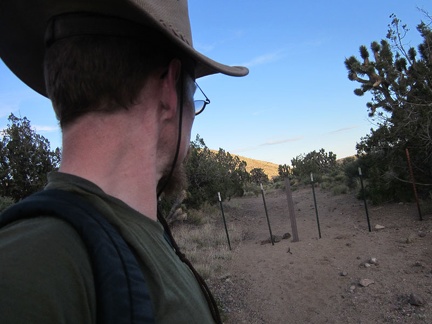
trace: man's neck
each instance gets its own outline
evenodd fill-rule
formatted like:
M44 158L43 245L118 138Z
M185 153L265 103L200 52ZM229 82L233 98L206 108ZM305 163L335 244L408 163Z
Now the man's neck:
M119 199L149 218L157 220L157 196L156 189L159 178L157 167L157 141L154 137L155 133L149 130L146 135L134 133L137 127L121 116L102 117L98 115L83 116L77 123L63 131L63 150L60 171L82 177L94 183L103 189L106 193Z

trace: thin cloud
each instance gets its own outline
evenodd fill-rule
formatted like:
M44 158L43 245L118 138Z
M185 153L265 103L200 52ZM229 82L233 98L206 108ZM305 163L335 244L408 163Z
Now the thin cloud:
M282 144L287 143L299 141L303 139L303 137L297 137L295 138L284 139L282 140L269 141L260 145L261 147L264 146L269 146Z
M351 126L342 128L332 131L331 131L326 134L335 134L351 130L359 127L356 125Z
M54 132L59 131L59 127L58 126L42 125L34 125L33 127L36 131L41 132Z
M211 43L195 42L194 43L194 47L200 52L205 53L209 53L216 49L217 48L224 45L224 44L229 43L235 41L243 36L244 32L241 30L232 31L232 32L226 34L230 36Z
M266 64L272 62L274 62L280 60L283 56L283 52L284 51L280 50L278 51L261 55L254 58L249 61L242 64L241 65L249 67Z
M319 47L324 44L328 42L330 38L326 37L325 38L321 38L304 41L302 45L306 47Z
M37 132L46 132L50 133L51 132L55 132L59 131L59 127L58 126L40 125L32 125L32 128ZM5 134L5 132L7 128L7 126L2 126L4 127L0 127L0 138L2 138Z
M16 112L19 108L20 99L11 99L7 98L7 101L4 97L3 99L0 95L0 118L8 117L10 114Z
M247 147L235 149L233 151L234 153L238 153L242 152L251 151L259 149L263 147L277 145L288 143L295 142L299 141L303 139L303 137L295 137L297 138L292 138L284 139L280 140L268 141L264 143L258 144L254 146Z
M25 101L33 98L40 95L35 95L35 93L24 90L10 91L2 92L0 88L0 118L8 117L12 113L14 113L20 109L20 105Z
M207 53L212 51L217 45L214 43L210 44L198 43L199 44L194 44L195 48L199 51L203 53Z

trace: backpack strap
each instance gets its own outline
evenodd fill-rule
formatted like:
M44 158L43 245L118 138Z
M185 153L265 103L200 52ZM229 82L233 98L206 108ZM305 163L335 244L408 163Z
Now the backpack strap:
M147 284L133 252L117 230L105 219L95 207L76 194L61 190L49 189L32 195L4 211L0 216L0 228L15 221L33 217L44 216L57 217L69 223L78 232L86 246L91 260L95 283L97 306L97 323L106 324L155 323L152 305Z

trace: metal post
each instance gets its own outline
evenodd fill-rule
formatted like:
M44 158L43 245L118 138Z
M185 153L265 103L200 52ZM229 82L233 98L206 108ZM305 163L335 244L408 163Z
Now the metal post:
M312 188L314 203L316 213L316 217L318 229L319 237L321 240L321 234L319 218L318 213L316 198L314 187L314 182L313 175L311 172L310 176L312 185Z
M294 208L294 205L292 197L292 193L289 179L287 176L285 179L285 183L287 199L288 202L289 212L291 222L291 226L293 234L293 242L298 242L299 240L297 226Z
M365 209L366 213L368 226L369 232L371 232L371 228L367 205L366 196L363 183L362 174L361 168L359 167L358 169L361 185L362 192L363 196Z
M231 247L229 235L228 231L225 217L223 207L221 196L219 191L218 193L218 197L222 214L224 225L226 233L228 244L229 246L230 251L231 249Z
M408 148L406 148L406 153L411 180L413 188L414 194L416 201L419 217L421 221L423 220L421 210L419 201L416 188L415 181L412 168L409 152Z
M267 222L269 230L271 242L273 246L274 245L274 241L272 232L269 219L266 203L264 191L262 183L260 183L260 186L263 200L265 212L266 214Z

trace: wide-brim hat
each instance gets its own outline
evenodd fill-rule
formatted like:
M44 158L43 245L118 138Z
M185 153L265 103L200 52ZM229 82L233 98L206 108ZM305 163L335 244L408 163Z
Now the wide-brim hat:
M43 63L45 51L45 35L48 24L51 18L59 15L84 12L121 18L127 20L153 28L161 32L195 62L195 78L217 73L221 73L232 76L244 76L248 74L248 69L240 66L230 66L217 62L198 52L193 47L187 0L29 0L1 0L0 5L0 56L3 61L10 69L15 74L25 83L40 94L46 96L43 68Z

